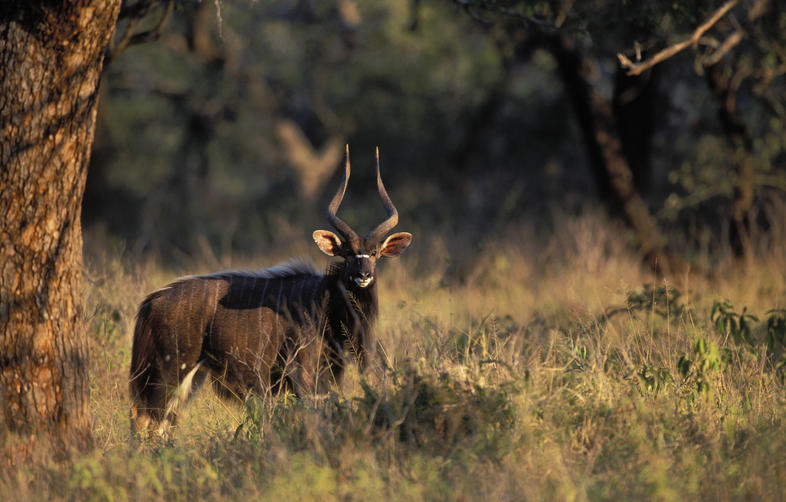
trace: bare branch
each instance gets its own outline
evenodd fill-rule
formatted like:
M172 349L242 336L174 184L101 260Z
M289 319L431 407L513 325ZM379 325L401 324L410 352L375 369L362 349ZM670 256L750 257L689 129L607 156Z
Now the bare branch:
M334 171L343 153L344 140L336 136L331 137L321 148L315 148L296 123L288 119L279 119L276 125L276 131L283 148L284 155L290 165L298 174L304 196L310 200L314 200L318 195Z
M168 0L164 12L155 27L144 32L136 34L131 37L129 45L134 45L154 41L158 39L169 20L174 10L175 2L174 0Z
M157 40L160 36L169 20L174 10L175 4L175 0L165 0L165 7L160 19L152 29L139 33L135 33L136 26L151 12L160 7L163 2L159 0L154 0L150 1L141 1L129 7L123 9L120 14L120 19L128 19L122 34L118 41L113 41L107 49L105 57L106 64L113 60L129 46Z
M705 66L710 66L717 63L735 46L742 40L743 36L742 31L736 31L731 35L729 36L717 50L705 59L702 63Z
M695 46L704 33L714 25L730 10L738 3L738 0L729 0L718 9L710 18L697 28L689 38L683 41L666 48L659 52L649 60L641 63L634 63L622 53L618 53L617 57L622 67L630 70L626 73L631 76L639 75L648 69L672 57L690 46Z
M128 45L137 25L141 19L141 17L131 17L125 27L122 35L118 41L112 40L112 41L107 49L105 60L108 65L116 56L124 50Z
M136 18L140 19L146 16L151 10L157 6L160 0L140 0L132 4L123 4L118 17L119 22L125 19L132 19Z

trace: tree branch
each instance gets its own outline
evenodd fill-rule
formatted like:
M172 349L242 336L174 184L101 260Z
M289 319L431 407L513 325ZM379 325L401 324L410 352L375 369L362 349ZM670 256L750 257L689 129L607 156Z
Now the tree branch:
M738 3L738 0L729 0L716 11L708 20L698 27L688 39L673 45L664 49L659 52L649 60L641 63L635 63L622 53L618 53L617 56L621 66L628 69L628 75L633 76L639 75L648 69L670 58L690 46L695 46L704 33L714 25L730 10ZM729 47L725 49L727 51L732 47ZM739 40L733 43L736 44Z
M479 15L474 9L476 7L484 11L501 14L509 18L519 20L525 25L535 25L542 29L556 30L560 24L547 19L531 16L517 10L497 5L493 2L489 2L484 0L476 2L468 0L453 0L455 4L464 9L473 18L485 26L492 24L491 20L485 18ZM564 16L561 12L560 19L563 20Z
M728 37L719 48L702 62L702 66L711 66L717 63L735 46L742 40L743 36L742 32L738 30Z
M118 41L112 41L106 51L105 60L107 65L129 46L157 40L163 31L174 10L175 4L175 0L154 0L152 1L141 1L129 7L123 9L120 14L120 19L128 19L122 35ZM165 3L164 11L159 20L152 29L139 33L135 33L136 26L151 12L159 7L161 3Z
M170 18L174 10L175 2L174 0L168 0L164 12L155 27L144 32L135 34L130 39L129 45L134 45L154 41L158 39Z

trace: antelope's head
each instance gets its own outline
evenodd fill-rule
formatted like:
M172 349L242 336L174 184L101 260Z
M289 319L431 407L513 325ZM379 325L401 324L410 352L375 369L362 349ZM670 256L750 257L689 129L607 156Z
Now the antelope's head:
M375 283L375 268L378 259L382 257L392 257L400 255L409 245L413 236L406 232L400 232L384 237L398 222L397 210L388 195L381 179L379 164L379 153L377 148L376 155L376 167L378 191L388 217L362 238L351 227L339 218L336 213L343 199L350 174L349 150L347 145L346 154L345 171L339 188L328 206L327 220L338 232L340 236L328 230L316 230L312 235L318 247L327 255L342 257L345 261L343 280L348 288L367 288Z

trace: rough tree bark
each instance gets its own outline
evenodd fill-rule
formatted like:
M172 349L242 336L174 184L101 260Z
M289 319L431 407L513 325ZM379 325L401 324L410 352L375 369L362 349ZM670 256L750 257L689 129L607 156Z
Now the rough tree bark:
M88 398L88 352L82 317L82 247L80 207L94 130L99 82L105 50L116 22L121 0L5 0L0 7L0 202L0 368L0 448L5 462L17 463L35 452L45 451L60 454L90 446L91 426Z
M590 75L598 73L581 50L575 47L572 39L560 34L549 38L549 46L556 59L561 77L576 114L589 155L590 164L597 183L601 198L606 201L613 201L612 210L620 212L637 237L640 250L646 261L656 273L674 274L686 271L686 264L670 249L666 238L661 232L646 203L634 184L634 177L623 151L623 146L614 117L611 104L590 84Z

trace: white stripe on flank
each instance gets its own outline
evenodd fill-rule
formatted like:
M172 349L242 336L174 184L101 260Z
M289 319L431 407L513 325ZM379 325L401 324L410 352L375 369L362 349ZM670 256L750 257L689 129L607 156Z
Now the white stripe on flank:
M280 285L278 295L277 304L275 312L276 322L276 332L280 331L279 330L279 325L281 314L281 296L283 288L283 281L279 279L279 283Z
M211 318L209 330L206 334L212 334L214 326L217 310L219 298L218 299L219 287L219 281L214 281L215 285L214 300L213 304L214 306L214 311Z
M192 286L190 282L186 282L181 285L180 289L181 293L179 297L178 304L181 305L184 303L188 305L183 309L186 310L185 315L185 332L190 334L190 324L191 316L189 312L187 312L187 308L193 306L193 299L189 297L189 301L185 302L186 292L186 287ZM177 351L175 355L179 358L179 351Z
M258 309L259 317L259 329L260 333L263 333L263 309L265 298L265 294L270 281L270 279L265 279L265 285L261 297Z

